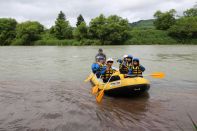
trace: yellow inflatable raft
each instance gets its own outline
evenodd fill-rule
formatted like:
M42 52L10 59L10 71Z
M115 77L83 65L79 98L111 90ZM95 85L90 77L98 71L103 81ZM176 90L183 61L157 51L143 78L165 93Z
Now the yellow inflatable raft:
M119 75L120 79L112 82L107 83L107 84L102 82L104 81L101 79L99 79L92 73L90 77L91 77L90 81L94 84L92 85L98 85L100 90L104 88L105 92L105 94L115 96L124 96L140 94L149 90L150 86L150 82L146 79L141 77L125 78L124 78L123 74L118 74L120 73L116 74Z

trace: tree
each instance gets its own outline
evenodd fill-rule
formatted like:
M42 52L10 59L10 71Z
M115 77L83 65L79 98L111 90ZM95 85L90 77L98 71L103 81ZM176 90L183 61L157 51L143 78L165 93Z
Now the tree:
M197 16L193 17L183 17L178 20L177 21L174 25L170 27L169 31L169 35L173 37L175 37L179 39L197 38Z
M106 19L104 15L102 13L100 16L95 18L91 20L90 24L89 31L90 38L98 39L102 41L103 42L106 36L105 30L104 30L106 22Z
M42 26L39 22L33 21L26 21L28 22L24 22L17 25L16 31L17 35L16 38L21 40L22 43L20 44L27 45L31 45L33 41L35 41L41 38L40 37L41 34L44 30L43 24Z
M82 22L86 22L85 21L82 15L81 14L77 17L77 21L76 26L78 27Z
M15 37L16 33L15 31L17 23L15 19L7 18L0 18L0 45L10 45L12 41Z
M87 38L88 34L87 35L88 31L88 27L87 27L85 22L81 22L80 26L79 24L78 26L74 31L74 35L76 39L80 40L86 38Z
M183 12L185 13L183 13L185 17L193 17L197 16L197 8L191 8L185 11Z
M169 29L172 25L174 25L176 21L175 16L176 11L174 9L170 9L172 10L162 13L161 11L157 11L154 15L155 19L156 18L154 22L154 24L156 28L157 29L161 30L165 30Z
M124 43L129 37L129 25L128 20L122 18L116 15L109 16L108 18L105 18L104 15L101 14L98 18L97 16L96 18L91 20L90 24L89 31L91 38L95 39L99 39L102 43L103 44L117 44Z
M55 22L54 31L55 36L59 39L68 39L72 38L72 27L70 26L69 21L66 20L65 14L61 11L60 12L58 15L58 17Z

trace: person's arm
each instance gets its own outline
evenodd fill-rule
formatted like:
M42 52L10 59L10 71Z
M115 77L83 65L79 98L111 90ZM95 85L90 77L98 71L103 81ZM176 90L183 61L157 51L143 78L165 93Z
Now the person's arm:
M98 71L100 67L97 63L93 63L91 69L92 67L92 72L95 73Z
M144 68L141 64L140 67L140 69L143 73L145 70L145 66Z
M100 72L101 75L104 75L106 71L107 67L105 66L103 66Z
M128 75L132 75L133 73L132 69L129 69L128 74Z

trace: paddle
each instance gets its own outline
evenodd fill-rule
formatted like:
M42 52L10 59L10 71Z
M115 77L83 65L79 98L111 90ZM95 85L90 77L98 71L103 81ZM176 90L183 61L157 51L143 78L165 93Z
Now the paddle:
M86 82L90 81L90 79L95 75L92 73L83 81Z
M155 72L151 74L148 75L154 78L160 78L161 79L165 77L165 74L162 72Z
M98 94L96 97L96 101L99 103L100 103L102 99L104 94L104 90L111 79L113 75L114 77L114 74L117 72L113 73L107 82L104 87Z
M165 74L162 72L155 72L151 74L143 75L144 76L150 76L154 78L160 78L161 79L165 77ZM139 75L128 75L126 76L131 76L132 77L133 76L134 77Z
M92 94L94 94L94 95L98 93L99 88L99 84L95 85L92 89ZM114 75L118 75L118 72L117 71L112 74L114 77ZM101 79L101 76L100 77ZM110 77L110 79L111 79L111 78Z

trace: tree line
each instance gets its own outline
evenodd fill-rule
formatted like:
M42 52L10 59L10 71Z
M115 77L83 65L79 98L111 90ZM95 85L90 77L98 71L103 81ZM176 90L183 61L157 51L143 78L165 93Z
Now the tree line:
M166 12L157 11L154 15L155 19L154 24L156 28L156 29L161 30L167 30L169 35L180 40L188 39L197 38L197 8L192 8L183 12L183 16L176 16L176 11L173 9L170 10Z
M64 14L61 10L58 15L54 25L50 28L46 29L43 25L36 21L29 21L18 23L15 19L9 18L0 18L0 45L55 45L59 42L63 42L67 45L99 45L130 44L129 40L139 37L139 32L144 33L141 30L134 31L128 20L116 15L112 15L107 17L102 14L97 17L92 19L88 25L81 14L77 18L76 27L72 27ZM155 32L159 32L161 31L166 32L169 37L181 43L187 42L192 39L197 39L197 8L194 7L184 11L182 16L177 16L175 10L173 9L166 12L157 11L154 15L155 19L154 20ZM143 39L143 37L140 38Z

